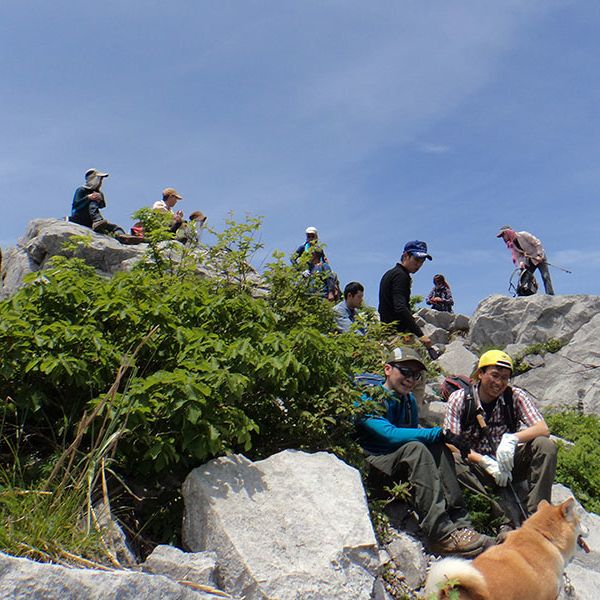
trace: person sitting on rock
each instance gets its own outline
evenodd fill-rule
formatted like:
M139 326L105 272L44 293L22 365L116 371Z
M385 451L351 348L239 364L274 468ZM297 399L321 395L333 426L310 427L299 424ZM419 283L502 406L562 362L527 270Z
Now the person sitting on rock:
M178 201L182 200L182 196L178 194L176 190L171 187L166 187L162 193L162 199L153 203L152 209L162 213L168 213L172 215L172 220L169 229L174 234L181 226L184 221L184 216L182 211L175 211L173 210Z
M473 530L457 478L452 454L446 443L454 445L465 455L469 452L469 448L460 437L439 427L419 428L417 404L412 393L416 381L421 379L426 367L417 351L409 347L398 347L388 356L384 366L385 381L373 393L363 394L362 402L372 402L380 406L376 414L368 414L357 419L358 440L367 455L365 460L371 467L370 480L378 480L378 485L393 485L402 482L410 483L411 501L432 552L445 555L454 554L467 557L476 556L492 543L492 539ZM365 411L371 410L367 404Z
M456 435L464 436L472 451L465 457L456 457L458 478L464 486L489 498L497 515L502 516L505 526L515 527L536 511L540 500L550 501L557 461L557 448L555 443L549 439L549 428L530 395L523 389L510 385L510 379L513 373L513 362L509 355L499 350L490 350L481 355L475 375L475 385L466 390L458 390L451 394L447 403L444 426ZM526 492L525 502L521 503L512 484L525 482ZM493 502L492 495L500 496L501 504Z
M350 332L358 310L362 305L364 296L364 287L358 282L349 282L344 289L344 299L333 307L334 315L337 330L341 333ZM364 329L355 329L354 331L362 336L365 332Z
M199 244L202 229L207 221L207 217L200 210L190 213L188 221L184 221L177 230L176 235L177 240L184 244L190 243L191 244Z
M434 276L433 281L434 287L426 298L426 304L430 305L435 310L446 312L453 312L452 308L454 303L453 297L450 287L441 273Z
M110 234L114 234L118 236L126 236L125 231L120 227L107 221L99 210L106 207L105 197L101 189L104 180L110 174L101 172L96 169L88 169L85 174L86 184L76 189L72 204L72 210L69 221L91 228L97 233Z
M333 302L339 299L339 282L336 274L327 263L323 251L319 248L314 248L311 253L308 267L303 273L309 280L309 290L313 293L318 294L329 301Z

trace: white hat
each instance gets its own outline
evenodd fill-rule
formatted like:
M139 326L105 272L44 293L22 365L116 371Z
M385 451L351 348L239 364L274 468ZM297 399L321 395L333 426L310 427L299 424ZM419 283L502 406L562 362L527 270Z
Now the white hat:
M318 231L316 227L310 226L306 228L305 233L308 234L313 234L317 235L318 233Z

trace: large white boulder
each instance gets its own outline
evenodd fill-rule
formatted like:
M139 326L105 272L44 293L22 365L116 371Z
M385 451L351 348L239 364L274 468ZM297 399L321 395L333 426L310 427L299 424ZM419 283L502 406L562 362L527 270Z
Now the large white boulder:
M493 347L502 348L513 354L532 344L543 343L551 339L558 339L566 343L570 341L574 334L600 312L600 297L587 295L550 296L540 294L532 296L512 298L496 295L487 298L480 303L471 319L468 344L474 350Z
M378 548L370 520L360 473L331 454L321 452L313 454L289 450L254 463L240 455L218 458L191 472L183 486L185 509L182 540L191 551L215 551L218 557L220 588L250 600L268 599L337 600L343 598L370 599L379 563Z
M73 223L56 219L35 219L29 223L24 235L18 242L16 247L8 250L2 265L2 286L0 290L0 299L10 296L22 285L25 275L43 269L50 258L56 255L65 254L64 244L70 241L73 236L84 236L90 239L78 247L75 255L94 267L98 272L109 276L122 269L121 265L132 258L138 260L143 256L146 245L134 246L126 246L109 236L95 233L89 228Z
M600 314L594 316L574 333L568 344L554 354L546 354L542 364L515 378L515 385L524 387L535 395L540 405L544 407L548 406L575 408L588 413L600 414Z
M466 348L463 339L461 338L453 341L447 345L443 354L436 361L446 374L464 374L470 376L477 365L478 357Z

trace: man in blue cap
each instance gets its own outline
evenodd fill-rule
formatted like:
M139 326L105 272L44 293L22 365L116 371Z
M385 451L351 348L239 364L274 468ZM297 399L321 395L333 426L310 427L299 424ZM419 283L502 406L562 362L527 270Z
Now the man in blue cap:
M425 335L414 319L410 306L410 300L412 279L411 275L417 272L423 265L426 260L433 260L428 251L427 245L424 241L414 240L406 243L400 262L384 274L380 282L379 295L379 305L378 309L382 323L393 323L397 331L403 333L411 333L418 337L427 349L432 358L436 358L437 354L429 337Z

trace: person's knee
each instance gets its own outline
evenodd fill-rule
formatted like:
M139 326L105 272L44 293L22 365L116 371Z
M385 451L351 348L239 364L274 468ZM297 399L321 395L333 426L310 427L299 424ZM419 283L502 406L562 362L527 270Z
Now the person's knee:
M548 437L544 437L540 436L532 440L532 449L534 453L541 454L549 456L556 456L558 449L556 443Z

